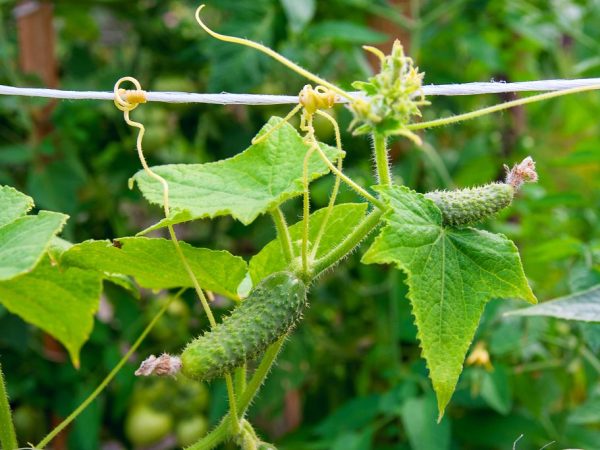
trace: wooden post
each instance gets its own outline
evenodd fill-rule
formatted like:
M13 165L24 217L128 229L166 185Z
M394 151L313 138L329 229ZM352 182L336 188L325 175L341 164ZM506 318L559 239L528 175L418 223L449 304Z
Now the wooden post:
M39 78L45 87L54 88L58 87L58 73L55 52L55 39L53 25L53 5L47 1L23 0L12 10L17 21L19 57L19 65L22 73L34 75ZM51 101L43 107L34 109L32 113L35 127L35 140L39 141L52 130L50 119L51 114L56 102Z

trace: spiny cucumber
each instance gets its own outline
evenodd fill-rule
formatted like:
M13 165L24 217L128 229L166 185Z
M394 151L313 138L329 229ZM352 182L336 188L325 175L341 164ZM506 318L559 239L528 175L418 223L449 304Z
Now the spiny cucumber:
M252 359L263 353L268 346L286 334L301 317L306 301L306 288L303 282L293 274L288 272L278 272L267 277L254 287L247 298L223 321L201 336L189 343L181 355L182 373L191 378L199 380L209 380L223 375L244 364L246 360Z
M535 170L535 164L531 157L528 157L511 169L506 166L506 179L504 183L493 183L478 187L449 191L436 191L425 194L425 197L433 201L442 213L443 224L451 226L461 226L475 223L493 215L511 204L514 194L525 181L537 181L537 174Z

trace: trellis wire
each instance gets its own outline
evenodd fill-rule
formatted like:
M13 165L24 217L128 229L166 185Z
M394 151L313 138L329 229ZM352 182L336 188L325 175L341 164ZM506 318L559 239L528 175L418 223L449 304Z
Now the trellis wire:
M459 84L429 85L423 86L423 93L428 96L455 96L534 91L555 91L573 88L600 84L600 78L584 78L586 79L556 80L545 80L509 83L501 82L478 82ZM221 93L216 94L176 92L156 92L148 91L145 96L148 102L189 103L257 105L293 104L298 103L298 95L269 95L247 94ZM111 91L72 91L52 89L25 88L0 85L0 95L9 95L77 100L113 100L115 94ZM347 103L346 99L339 99L338 103ZM361 95L358 93L351 93L355 95Z

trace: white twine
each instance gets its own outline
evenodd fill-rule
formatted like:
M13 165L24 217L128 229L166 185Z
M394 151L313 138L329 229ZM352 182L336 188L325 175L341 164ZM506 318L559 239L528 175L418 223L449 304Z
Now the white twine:
M479 82L460 84L434 85L425 85L422 89L424 94L428 96L442 95L446 96L474 95L500 93L532 91L555 91L578 87L600 84L600 78L587 78L585 79L559 80L546 80L510 83L500 82ZM147 101L152 102L181 103L201 103L225 105L230 104L257 105L293 104L298 103L298 96L280 95L268 95L221 93L217 94L174 92L157 92L147 91L146 96ZM0 95L9 95L77 100L114 100L114 92L96 91L72 91L52 89L24 88L0 85ZM339 99L338 103L346 103L347 99ZM361 95L356 92L352 95Z

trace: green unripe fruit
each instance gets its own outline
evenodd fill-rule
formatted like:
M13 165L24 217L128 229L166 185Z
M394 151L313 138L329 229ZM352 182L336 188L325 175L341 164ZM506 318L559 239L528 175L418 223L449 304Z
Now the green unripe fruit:
M128 439L136 446L146 446L157 442L164 438L173 429L173 421L170 415L166 413L157 411L145 405L135 405L126 418L125 427L125 433Z
M306 301L306 288L303 282L292 273L278 272L267 277L254 287L247 298L221 323L188 344L181 356L182 373L191 378L199 380L209 380L230 372L235 368L244 364L246 360L252 359L263 353L268 346L286 334L301 317Z
M531 157L527 157L511 168L505 165L506 174L505 183L492 183L479 187L450 191L437 191L428 193L424 196L434 202L442 214L443 225L456 226L461 226L475 223L493 215L504 208L510 205L515 193L525 182L536 182L538 177L535 167L535 163Z
M204 416L198 415L182 420L177 424L175 432L178 445L184 447L190 446L196 442L206 434L209 428L208 422Z
M514 195L515 189L512 185L503 183L493 183L484 186L450 191L436 191L425 194L425 197L433 201L442 213L443 225L460 226L472 224L480 221L495 214L511 204Z

